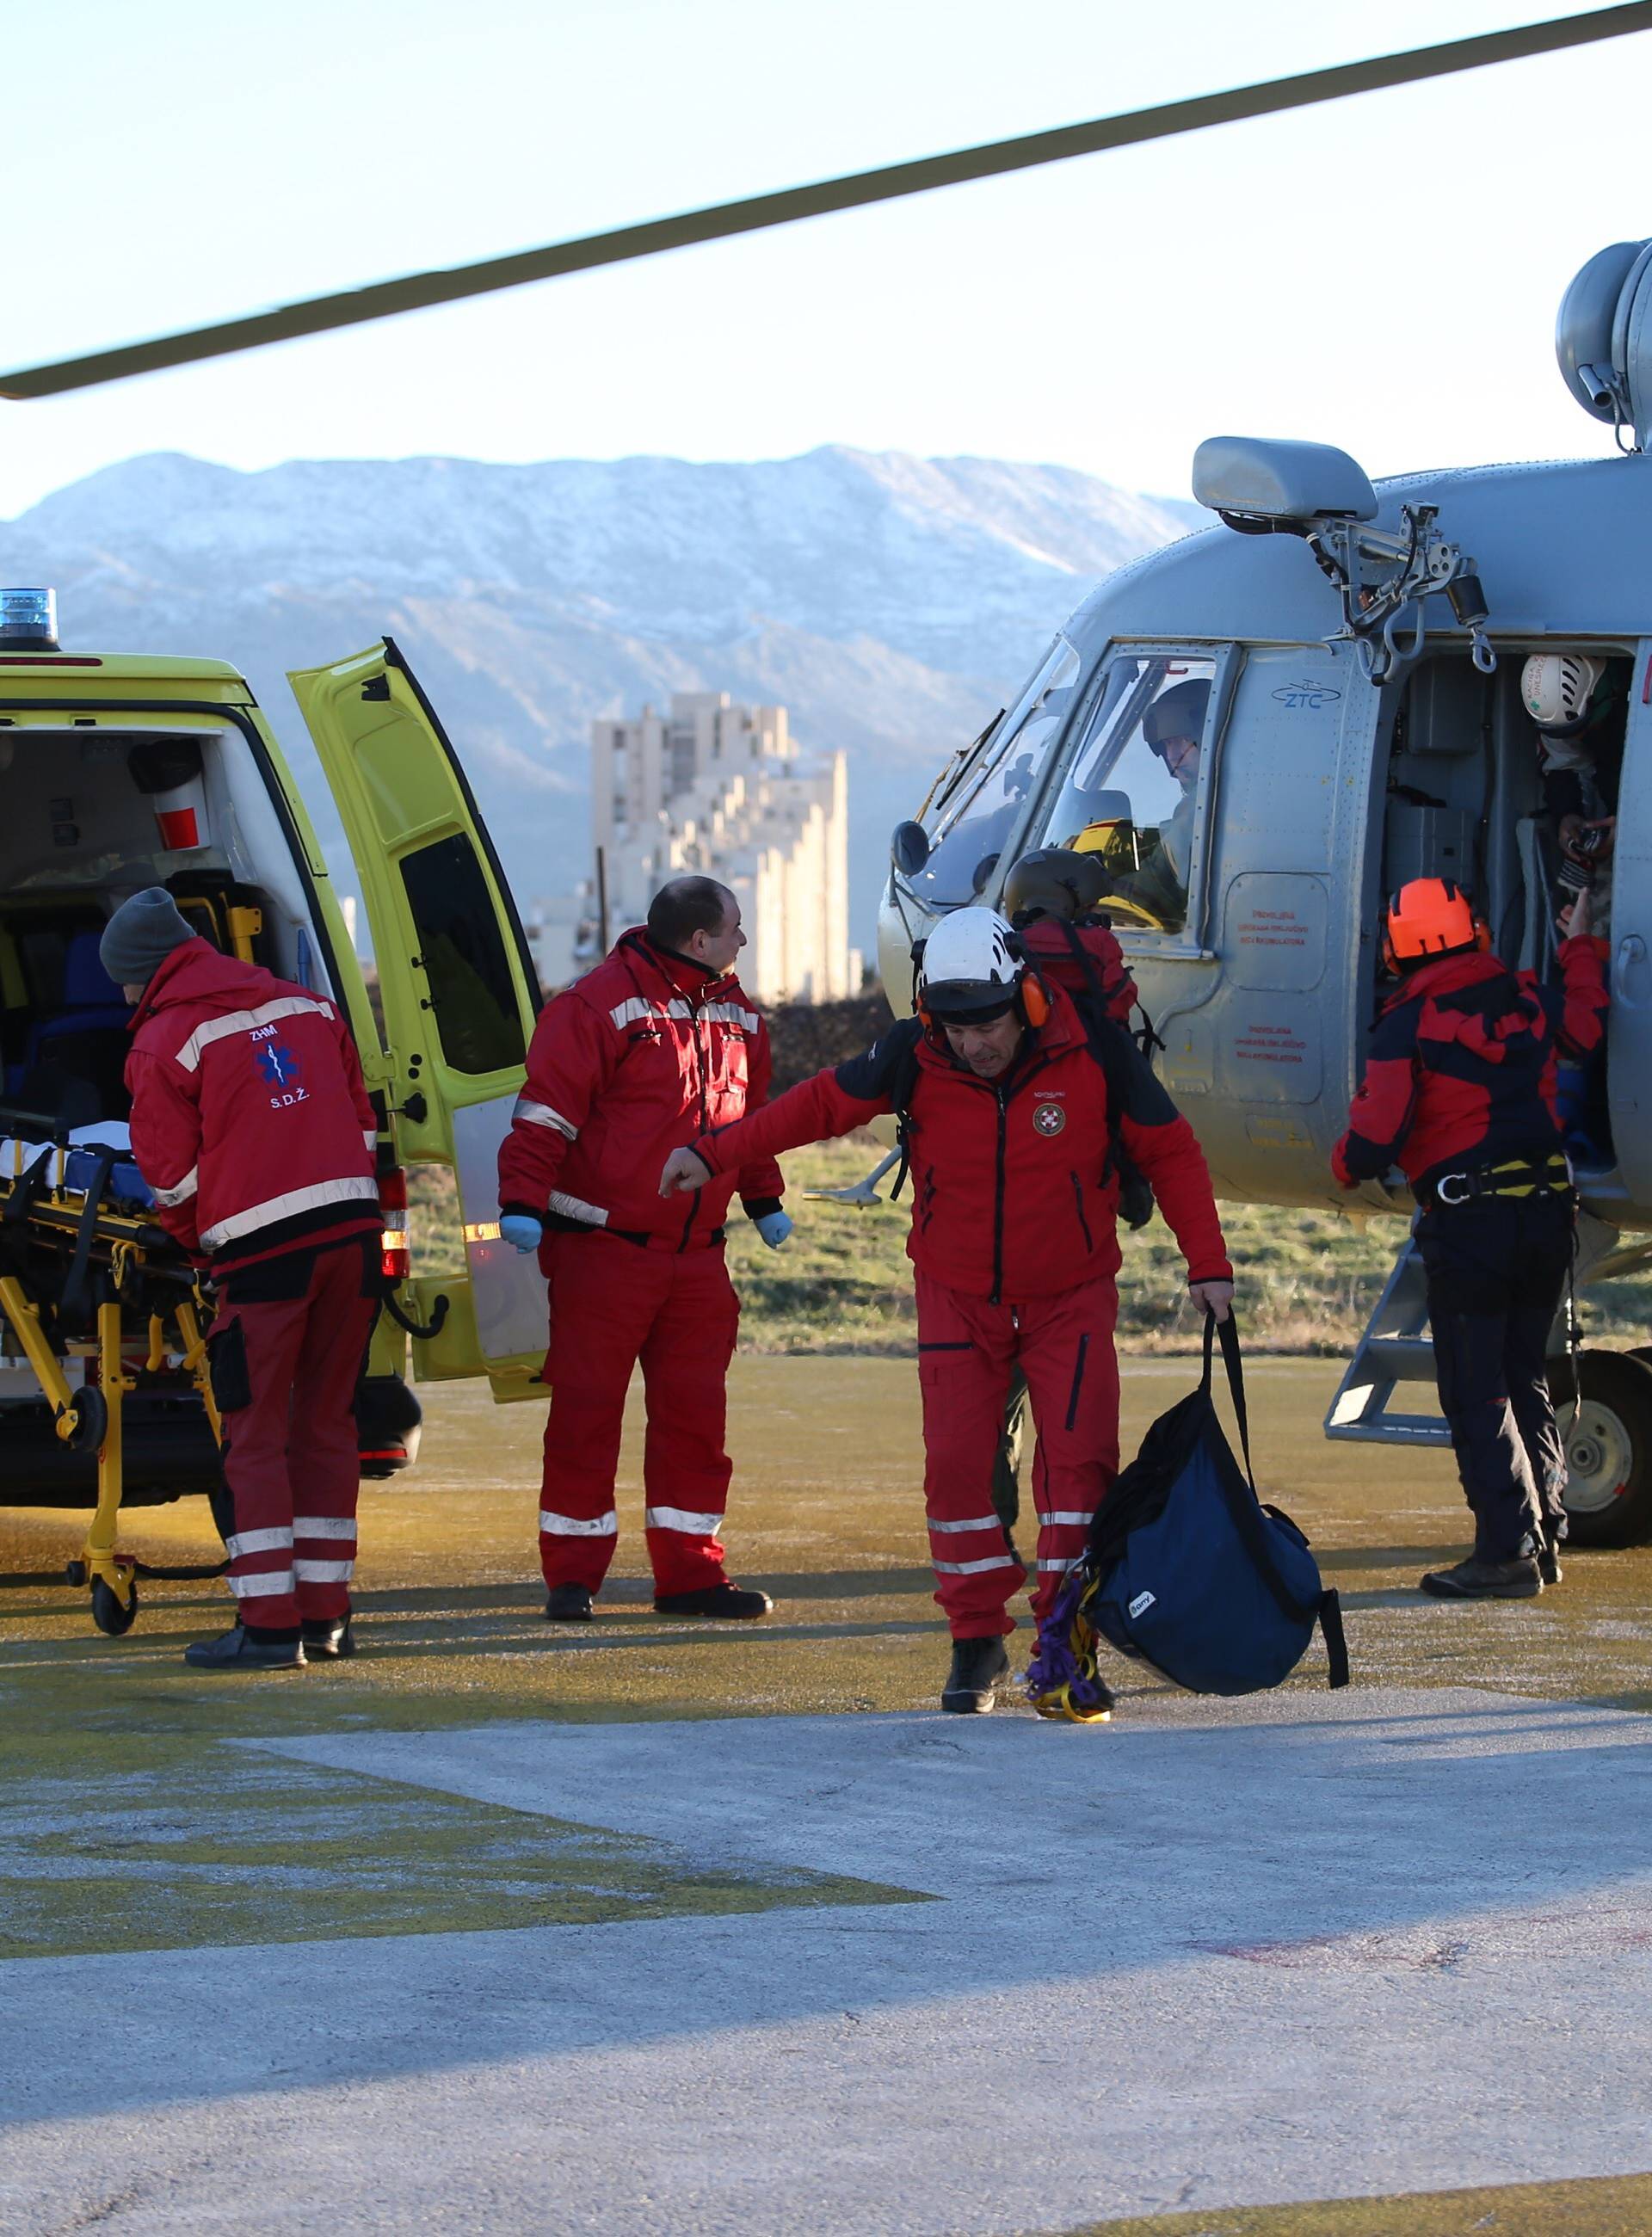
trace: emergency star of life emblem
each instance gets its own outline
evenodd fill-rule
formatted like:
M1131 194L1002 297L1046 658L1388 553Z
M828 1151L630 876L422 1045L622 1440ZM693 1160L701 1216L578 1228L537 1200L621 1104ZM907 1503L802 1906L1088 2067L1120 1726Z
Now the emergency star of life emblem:
M1060 1104L1046 1102L1037 1105L1033 1112L1033 1125L1041 1136L1053 1137L1062 1132L1066 1123L1066 1112Z
M301 1063L291 1049L277 1041L257 1050L257 1063L267 1081L273 1086L289 1089L297 1080L301 1069Z

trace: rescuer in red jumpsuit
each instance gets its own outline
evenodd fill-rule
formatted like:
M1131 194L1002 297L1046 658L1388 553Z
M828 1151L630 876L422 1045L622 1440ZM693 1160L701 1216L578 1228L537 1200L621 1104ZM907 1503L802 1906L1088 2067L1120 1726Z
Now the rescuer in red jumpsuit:
M710 879L690 876L669 883L651 904L646 926L625 932L605 961L547 1005L533 1033L525 1086L499 1158L501 1234L519 1250L537 1250L550 1286L551 1338L544 1373L552 1395L545 1440L539 1539L548 1620L589 1620L618 1542L615 1481L627 1389L640 1359L646 1397L645 1528L657 1611L677 1615L752 1620L770 1612L769 1597L729 1580L719 1537L731 1468L724 1445L726 1374L736 1341L739 1306L724 1264L724 1223L735 1189L765 1242L777 1249L791 1229L774 1161L757 1155L681 1204L664 1204L652 1180L664 1155L710 1127L737 1120L766 1099L770 1066L767 1029L732 973L744 935L735 896Z
M1421 1579L1422 1589L1439 1598L1530 1598L1561 1578L1556 1547L1565 1534L1565 1463L1546 1378L1547 1346L1570 1266L1576 1199L1554 1110L1556 1055L1583 1059L1601 1045L1608 1003L1603 972L1605 943L1589 936L1589 895L1579 895L1558 955L1563 985L1549 988L1490 954L1489 932L1457 886L1430 877L1404 885L1386 909L1384 957L1399 982L1373 1026L1365 1073L1332 1160L1336 1179L1347 1189L1401 1166L1422 1209L1416 1236L1425 1268L1437 1387L1476 1532L1468 1559Z
M1193 1301L1226 1317L1232 1284L1206 1168L1194 1137L1127 1036L1129 1086L1122 1110L1110 1110L1107 1075L1066 993L1029 975L1009 926L992 910L972 906L943 917L922 953L918 1016L896 1024L866 1053L805 1081L742 1124L707 1132L666 1161L661 1194L701 1189L750 1160L843 1133L891 1109L902 1110L914 1191L909 1254L915 1263L929 1535L938 1591L955 1644L941 1706L962 1712L988 1710L1009 1662L1001 1640L1014 1627L1008 1605L1027 1578L991 1503L991 1476L1013 1369L1025 1371L1039 1434L1033 1488L1039 1517L1035 1615L1047 1610L1064 1573L1084 1549L1091 1519L1118 1467L1119 1390L1115 1354L1117 1145L1148 1175L1188 1264Z
M218 1302L208 1343L212 1386L222 1421L222 1471L234 1526L225 1534L239 1621L226 1635L188 1647L185 1661L208 1670L289 1667L354 1653L348 1593L356 1548L359 1450L353 1402L381 1290L375 1120L348 1026L333 1000L221 952L192 931L163 888L149 888L109 918L99 949L104 967L136 1006L126 1072L133 1153L167 1229L210 1274Z

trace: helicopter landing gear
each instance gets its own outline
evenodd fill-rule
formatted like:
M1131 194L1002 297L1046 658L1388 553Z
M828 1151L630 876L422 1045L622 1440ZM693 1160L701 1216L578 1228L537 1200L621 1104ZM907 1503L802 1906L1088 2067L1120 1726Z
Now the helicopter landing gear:
M1556 1390L1556 1412L1569 1470L1565 1498L1569 1543L1576 1547L1624 1547L1652 1539L1652 1347L1627 1354L1591 1349L1577 1355L1577 1389Z

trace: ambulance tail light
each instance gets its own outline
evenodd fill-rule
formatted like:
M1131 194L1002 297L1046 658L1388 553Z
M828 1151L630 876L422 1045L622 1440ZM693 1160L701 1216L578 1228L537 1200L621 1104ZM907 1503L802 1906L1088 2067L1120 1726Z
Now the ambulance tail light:
M411 1272L411 1256L408 1229L408 1195L406 1169L395 1165L379 1174L378 1184L381 1218L381 1270L386 1282L399 1284L408 1279Z

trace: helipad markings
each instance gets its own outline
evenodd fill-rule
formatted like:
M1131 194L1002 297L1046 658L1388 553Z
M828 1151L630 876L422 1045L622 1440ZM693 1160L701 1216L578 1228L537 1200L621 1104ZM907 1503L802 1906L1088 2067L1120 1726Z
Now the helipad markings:
M20 2128L8 2139L0 2210L26 2196L36 2227L92 2219L122 2237L194 2227L296 2233L319 2207L352 2231L714 2233L909 2237L1059 2229L1133 2213L1642 2171L1652 2162L1646 2076L1652 2069L1651 1722L1626 1715L1477 1694L1292 1693L1256 1705L1154 1704L1110 1732L1045 1729L1024 1721L854 1717L611 1726L544 1725L279 1743L277 1752L663 1838L732 1864L803 1863L938 1893L935 1903L164 1955L142 1966L93 1958L0 1967Z

